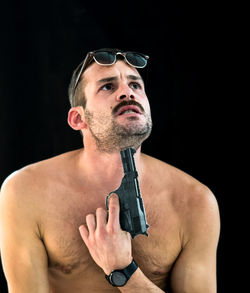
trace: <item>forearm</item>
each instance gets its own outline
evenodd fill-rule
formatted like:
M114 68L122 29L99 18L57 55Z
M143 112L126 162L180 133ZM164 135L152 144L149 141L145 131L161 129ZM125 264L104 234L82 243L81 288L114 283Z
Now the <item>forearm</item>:
M120 291L125 293L130 292L135 292L140 293L151 292L153 293L164 292L148 279L139 268L135 271L135 272L131 277L125 286L117 288L120 290Z

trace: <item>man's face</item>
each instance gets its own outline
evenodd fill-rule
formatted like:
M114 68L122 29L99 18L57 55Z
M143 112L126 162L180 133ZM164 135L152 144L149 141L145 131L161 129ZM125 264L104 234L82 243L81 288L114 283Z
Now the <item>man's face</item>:
M83 75L85 85L84 89L87 102L84 112L87 125L86 131L94 138L97 146L100 151L111 152L119 150L126 147L133 147L137 149L141 144L150 134L152 128L152 124L149 103L145 91L143 82L137 70L123 61L117 61L114 65L108 66L101 66L94 62L92 65L87 68Z

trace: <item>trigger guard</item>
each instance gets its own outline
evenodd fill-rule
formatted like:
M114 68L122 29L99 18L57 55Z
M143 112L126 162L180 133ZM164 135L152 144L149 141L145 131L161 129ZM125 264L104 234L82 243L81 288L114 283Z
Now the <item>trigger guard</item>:
M115 192L113 191L109 193L105 200L105 204L107 208L107 210L109 210L108 201L109 197L113 194L115 194Z

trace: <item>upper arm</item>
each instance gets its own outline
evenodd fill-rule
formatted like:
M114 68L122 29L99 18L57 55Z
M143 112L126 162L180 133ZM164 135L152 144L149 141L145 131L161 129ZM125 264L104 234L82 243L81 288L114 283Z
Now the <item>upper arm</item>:
M2 187L0 197L0 244L1 254L4 272L7 280L9 292L12 293L22 293L26 292L33 293L49 293L49 285L47 273L47 255L43 243L39 237L39 231L36 219L36 215L34 201L32 201L28 194L28 188L21 175L16 175L11 178L6 180Z
M185 231L186 235L185 244L173 268L171 276L171 286L174 293L216 293L216 254L220 228L219 214L216 199L210 191L207 191L201 195L192 203L191 208L186 216Z

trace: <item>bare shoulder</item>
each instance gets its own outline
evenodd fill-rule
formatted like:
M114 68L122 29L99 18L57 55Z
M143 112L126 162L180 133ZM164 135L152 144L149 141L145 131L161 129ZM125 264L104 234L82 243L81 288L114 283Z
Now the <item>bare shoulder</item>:
M143 159L145 163L147 171L147 173L150 173L154 175L154 177L158 178L158 181L162 181L162 185L167 185L173 192L177 191L178 194L178 190L181 189L182 193L187 190L193 189L195 190L200 189L207 190L207 187L196 179L190 175L183 171L169 164L151 156L150 156L143 154Z
M186 223L188 230L190 226L196 228L197 223L203 223L205 227L209 222L214 224L219 227L219 212L216 198L212 191L204 184L185 172L158 159L145 155L143 155L147 165L147 169L154 179L155 182L159 182L162 195L168 197L168 203L171 203L174 210L180 217L183 223Z
M185 198L189 201L190 200L196 200L200 196L208 197L209 198L213 197L211 190L205 185L196 179L192 176L181 170L171 165L153 157L143 154L143 158L147 169L147 172L151 174L159 180L164 187L169 186L167 187L171 189L173 194L177 195L181 193L180 197Z
M7 177L3 183L1 187L1 198L8 196L9 197L13 197L13 199L29 201L33 202L33 200L38 199L41 192L43 192L55 182L60 179L59 174L62 174L62 172L57 172L64 170L67 162L71 160L71 159L77 151L73 151L50 158L45 160L28 165L14 172Z

